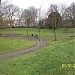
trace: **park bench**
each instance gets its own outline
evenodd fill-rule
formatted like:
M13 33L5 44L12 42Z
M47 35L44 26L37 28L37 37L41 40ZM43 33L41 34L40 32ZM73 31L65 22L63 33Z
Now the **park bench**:
M36 38L38 38L38 35L31 34L32 38L34 36Z

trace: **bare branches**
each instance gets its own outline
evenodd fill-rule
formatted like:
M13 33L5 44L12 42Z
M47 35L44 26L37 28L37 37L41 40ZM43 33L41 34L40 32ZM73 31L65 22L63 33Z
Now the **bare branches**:
M32 6L32 7L27 8L29 9L25 9L21 16L24 20L25 18L25 20L27 24L25 24L29 27L34 27L35 21L36 23L37 13L37 9L36 8Z

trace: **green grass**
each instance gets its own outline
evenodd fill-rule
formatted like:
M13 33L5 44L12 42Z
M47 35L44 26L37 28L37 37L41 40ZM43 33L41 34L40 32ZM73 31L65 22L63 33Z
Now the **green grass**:
M0 35L1 33L6 34L16 34L27 35L26 30L26 28L19 28L21 29L17 28L13 28L11 31L8 29L7 29L3 31L0 30ZM40 29L40 37L43 38L50 36L53 36L54 34L52 30L50 29ZM57 35L68 34L66 33L71 33L75 32L75 28L68 28L66 32L64 28L60 28L56 30ZM27 29L29 32L29 36L31 36L31 34L37 35L35 34L39 35L39 29L35 28L29 28Z
M0 54L3 53L13 51L25 49L31 47L32 47L36 44L34 43L36 42L27 40L20 38L0 38Z
M20 56L7 59L3 60L1 58L0 63L0 75L75 75L75 69L71 68L72 67L68 68L62 68L62 64L75 64L75 53L74 55L75 51L75 37L61 37L63 38L59 38L58 41L49 40L48 46L35 52Z

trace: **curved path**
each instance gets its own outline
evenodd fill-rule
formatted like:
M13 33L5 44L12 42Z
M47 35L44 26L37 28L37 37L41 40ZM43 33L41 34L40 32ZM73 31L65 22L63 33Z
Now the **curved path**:
M0 54L0 59L9 58L9 57L18 56L20 55L29 53L37 50L45 47L46 45L46 41L49 39L54 38L54 36L51 36L47 38L40 39L40 42L38 38L30 37L22 37L24 36L20 37L19 35L5 35L6 37L9 36L7 37L20 38L24 38L30 40L34 40L36 42L36 46L33 47L28 49L17 51L10 52L2 54ZM67 34L63 35L57 35L57 37L70 36L71 36L75 35L75 33L71 34Z
M8 58L11 57L20 55L29 53L37 50L42 48L46 46L46 41L44 41L40 39L40 42L38 38L29 37L25 37L25 40L26 39L30 40L34 40L36 42L36 46L33 47L28 49L16 51L9 52L2 54L0 54L0 59ZM19 38L24 38L24 37L14 36L16 35L8 35L8 37ZM5 36L7 37L6 34Z

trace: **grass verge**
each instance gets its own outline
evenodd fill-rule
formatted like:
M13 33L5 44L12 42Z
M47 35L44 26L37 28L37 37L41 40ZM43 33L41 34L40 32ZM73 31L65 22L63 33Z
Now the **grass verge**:
M20 34L26 36L27 35L26 30L26 28L12 28L12 30L6 29L2 31L0 29L0 35L1 33L6 34ZM49 29L40 29L40 36L41 38L45 38L49 36L54 36L54 34L53 30ZM75 32L75 28L68 28L66 31L65 28L60 28L56 30L56 34L59 35L70 33L74 33ZM27 29L30 37L32 33L33 34L35 35L33 36L38 35L39 35L39 29L37 28L27 28Z
M13 51L26 49L34 46L36 44L34 43L36 42L27 40L20 38L0 38L0 55L2 53L9 52Z
M62 37L64 38L59 38L59 40L57 41L49 40L48 46L35 52L20 56L7 59L3 60L0 60L0 74L5 75L75 75L75 67L74 69L75 65L74 67L73 64L75 64L75 53L74 55L75 51L75 37L71 38L73 37L64 37L66 38ZM68 67L70 66L65 66L69 64L73 66Z

